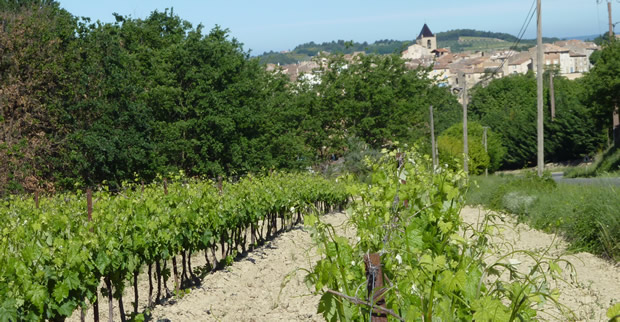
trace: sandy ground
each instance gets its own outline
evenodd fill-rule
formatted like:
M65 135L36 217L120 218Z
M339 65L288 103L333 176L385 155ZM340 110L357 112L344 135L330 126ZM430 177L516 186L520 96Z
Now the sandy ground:
M310 291L304 282L305 273L302 269L307 269L319 259L312 248L312 243L309 233L299 226L294 229L279 236L226 269L206 276L201 287L192 291L173 305L157 306L152 313L153 319L157 321L165 320L176 321L323 321L322 315L316 314L319 298L311 295ZM342 213L322 216L322 220L336 226L341 224L346 218Z
M322 315L316 314L319 298L311 294L303 279L306 274L303 270L308 268L319 259L313 249L310 235L300 224L289 231L283 233L239 259L230 266L206 275L198 286L188 290L186 294L178 298L171 297L153 308L147 316L150 321L323 321ZM147 308L148 276L145 270L138 278L139 300L139 313ZM323 215L320 219L335 226L340 234L347 234L341 226L346 217L343 213ZM125 290L123 298L125 312L129 315L134 310L132 305L134 289L130 284ZM108 301L100 295L99 313L101 321L108 321ZM192 265L194 269L203 267L206 263L203 252L192 256ZM114 300L114 321L120 321L118 302ZM85 321L93 321L93 308L86 311ZM67 321L80 321L80 312L76 311ZM168 288L173 290L172 277L167 283ZM221 259L219 251L216 258ZM180 264L180 255L176 259Z
M322 317L316 313L318 297L310 295L310 291L303 281L305 271L317 258L311 247L311 239L308 233L299 226L284 233L248 254L225 269L206 275L200 285L190 290L181 298L172 298L150 310L150 320L155 321L323 321ZM576 272L576 283L558 283L561 292L560 301L574 311L574 316L564 314L553 308L546 308L542 318L552 321L604 321L607 308L620 300L620 267L587 253L565 256L574 265ZM504 228L493 237L494 244L498 245L496 251L505 253L504 242L510 243L517 249L540 251L547 248L554 240L554 236L534 230L522 224L516 224L511 217L505 216ZM144 310L147 301L148 283L145 272L139 277L140 309ZM462 213L465 222L475 224L485 213L477 208L465 208ZM549 251L550 255L565 254L566 244L557 237ZM323 216L323 220L338 226L347 218L342 213ZM125 310L129 313L132 309L133 289L130 285L125 291L124 302ZM108 305L106 299L101 299L100 309L101 321L107 321ZM194 256L192 261L195 268L205 264L203 253ZM528 269L529 260L522 256L515 256L522 262L520 269ZM86 321L92 321L92 309L86 312ZM79 321L79 312L75 313L68 321ZM118 309L115 301L115 321L119 321ZM570 281L570 275L565 271L566 278ZM168 287L173 287L170 281Z
M620 301L620 265L607 261L588 253L567 254L567 243L558 237L532 229L524 224L518 224L511 216L502 216L503 221L497 220L498 226L491 242L498 255L508 253L507 245L511 245L516 250L527 250L539 253L547 251L548 256L555 257L560 256L573 264L575 274L571 277L571 270L561 266L564 270L562 276L569 283L557 282L556 286L560 292L559 302L571 309L574 315L567 313L562 313L554 307L546 306L540 317L545 320L552 321L607 321L606 314L607 309ZM466 207L462 212L464 223L477 224L486 213L483 209ZM518 255L510 257L521 262L518 266L520 272L528 271L534 262L531 258L524 255ZM498 257L493 256L487 261L491 261Z

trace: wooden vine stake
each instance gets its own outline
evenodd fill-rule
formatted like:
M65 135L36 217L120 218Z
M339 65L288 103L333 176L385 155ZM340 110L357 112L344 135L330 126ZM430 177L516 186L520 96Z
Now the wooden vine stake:
M220 195L222 194L223 184L222 180L223 182L222 176L218 176L217 181L218 179L217 187Z
M179 276L177 268L176 255L177 254L173 254L172 258L173 270L175 282L175 294L178 295L180 294ZM168 193L167 178L164 178L164 194L168 196Z
M87 209L88 221L92 223L92 212L93 208L92 201L92 191L89 187L86 192L87 196ZM97 291L95 294L95 300L93 303L93 319L95 322L99 322L99 318L98 293ZM91 226L90 230L91 234L94 231L92 226Z
M377 253L372 253L364 255L364 259L366 270L368 297L368 302L372 303L375 306L380 306L383 310L378 310L373 307L371 313L371 322L386 322L388 321L386 313L383 313L387 310L384 295L385 289L384 287L383 274L380 261L380 255Z
M87 209L88 221L91 222L92 220L92 191L89 187L87 190ZM91 226L90 231L93 232L93 228Z

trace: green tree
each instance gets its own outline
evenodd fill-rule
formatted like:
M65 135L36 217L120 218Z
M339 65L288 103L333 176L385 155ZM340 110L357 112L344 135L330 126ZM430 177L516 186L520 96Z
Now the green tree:
M4 192L33 191L44 185L43 181L50 177L52 170L46 160L59 152L57 136L62 137L64 131L57 123L62 116L58 94L71 87L71 80L63 74L63 64L72 58L65 56L65 50L74 40L75 19L67 11L60 9L55 2L41 1L0 1L0 98L0 194Z
M378 55L358 55L349 60L341 56L325 56L319 58L321 68L316 75L320 75L320 83L301 88L306 91L305 99L313 110L307 113L312 116L319 116L319 120L312 121L314 134L320 140L310 143L317 151L326 147L341 155L348 136L354 136L363 140L372 148L376 149L396 141L412 143L423 138L427 141L430 136L428 120L428 108L430 104L435 105L437 112L436 117L444 128L444 122L454 119L458 108L458 102L446 89L438 88L428 76L429 70L422 68L411 70L406 67L404 60L397 55L382 56ZM321 151L320 156L326 157Z
M596 126L596 120L592 117L586 100L584 103L585 91L584 85L582 79L574 80L569 80L563 77L554 77L554 83L556 111L555 119L551 119L550 113L546 113L545 118L545 159L556 162L581 158L587 155L591 155L602 148L606 140L605 134ZM545 86L548 86L549 77L545 76ZM548 91L545 96L550 99Z
M607 129L611 127L612 123L612 114L614 110L620 106L620 41L613 41L605 44L595 65L592 69L584 78L584 85L586 90L585 101L591 104L593 117L598 121L597 124L603 129ZM617 137L620 137L620 133L616 133Z
M474 89L470 105L471 118L489 126L495 132L499 134L507 152L505 157L504 168L519 168L534 164L536 160L536 83L534 74L530 73L526 75L513 75L492 81L485 87L478 87ZM549 87L548 77L545 77L545 90L544 94L545 114L545 160L560 161L575 159L591 154L600 149L602 142L600 131L596 128L594 120L581 100L583 89L581 81L571 81L558 76L554 78L556 106L556 116L554 120L551 119L549 104Z
M468 107L471 114L472 119L477 120L481 123L489 126L492 130L501 135L507 151L504 163L506 167L519 168L527 165L535 160L536 152L536 84L533 74L514 75L491 81L487 87L478 87L474 89L470 103Z
M90 23L87 19L79 25L78 32L79 37L67 52L74 55L74 60L65 66L65 72L74 80L73 87L64 94L61 101L66 114L63 120L63 126L69 130L62 145L64 150L58 161L59 169L55 180L62 185L69 186L76 182L90 185L107 181L114 186L124 180L131 179L136 173L147 179L153 178L155 174L152 168L153 160L153 151L150 136L151 112L140 96L145 89L134 58L123 46L120 34L121 28L119 24Z

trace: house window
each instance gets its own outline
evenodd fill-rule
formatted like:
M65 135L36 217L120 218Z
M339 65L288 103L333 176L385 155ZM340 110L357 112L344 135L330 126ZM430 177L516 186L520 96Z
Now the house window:
M431 40L429 40L431 39L427 40L427 48L430 49L431 49L432 45L431 47Z

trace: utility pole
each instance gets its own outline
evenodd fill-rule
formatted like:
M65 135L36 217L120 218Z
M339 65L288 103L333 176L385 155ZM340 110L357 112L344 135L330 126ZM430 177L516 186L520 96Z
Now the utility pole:
M550 74L549 72L550 78L550 95L551 115L551 120L553 121L555 118L555 103L554 90L554 86L553 82L554 74L553 70L550 70Z
M437 161L436 148L435 139L434 124L433 111L433 107L434 106L430 105L430 121L431 139L432 159L433 171L434 173L437 166Z
M542 178L544 167L544 145L543 100L543 55L542 32L541 0L537 0L537 139L538 151L537 164L538 176Z
M468 144L467 121L467 107L468 103L467 88L467 84L466 75L467 74L463 73L463 98L462 102L463 108L463 131L464 153L464 172L468 175Z
M611 42L613 39L614 35L613 31L612 14L611 4L611 0L609 0L607 1L608 9L609 28L609 41Z
M614 108L612 116L612 133L613 143L616 147L620 146L620 111L618 106L616 105ZM611 0L607 1L608 8L609 30L609 42L615 41L613 30L612 15Z
M488 127L486 126L484 126L483 129L483 144L485 151L486 152L488 156L487 138L487 131ZM485 169L485 176L488 176L488 165Z

